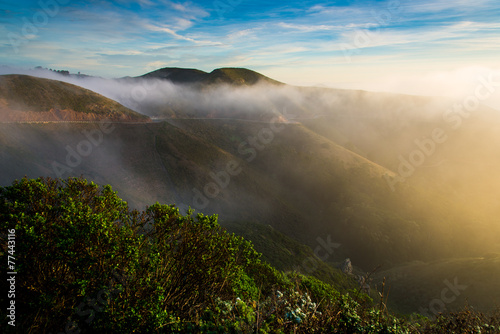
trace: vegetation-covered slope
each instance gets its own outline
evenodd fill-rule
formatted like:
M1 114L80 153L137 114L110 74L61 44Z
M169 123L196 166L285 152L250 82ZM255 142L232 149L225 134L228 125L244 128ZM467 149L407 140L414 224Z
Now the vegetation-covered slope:
M12 308L2 322L5 333L49 332L110 333L149 332L168 333L280 333L433 333L472 330L483 333L494 333L500 329L499 317L486 318L483 314L469 313L440 317L437 322L430 322L424 318L411 322L389 315L381 304L376 309L367 297L353 290L350 295L316 279L294 273L284 274L262 261L250 242L228 233L218 225L216 216L190 215L183 216L176 207L156 203L142 212L131 211L109 186L100 187L83 179L52 180L44 179L29 180L25 178L0 189L0 223L2 244L0 259L16 271L15 296L1 294L2 309ZM0 287L6 291L11 281L1 280Z
M316 248L316 253L311 248L284 234L278 231L271 226L248 222L235 221L233 222L225 222L224 227L229 231L241 236L253 243L255 249L262 254L262 259L277 269L286 272L293 271L318 278L341 290L345 290L358 287L354 274L358 274L365 275L365 273L359 270L351 275L346 275L340 270L339 266L333 266L323 261L319 257L329 253L332 249L334 250L341 245L336 244L330 249L327 248L327 241L325 241L325 247L320 247L320 253Z

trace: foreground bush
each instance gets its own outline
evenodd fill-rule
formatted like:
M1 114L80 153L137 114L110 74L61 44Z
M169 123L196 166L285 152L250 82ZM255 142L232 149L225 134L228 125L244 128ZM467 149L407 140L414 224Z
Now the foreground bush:
M466 325L486 332L500 331L497 319L461 314L431 322L408 322L389 315L382 306L374 308L369 297L354 291L350 294L341 294L331 286L315 278L293 273L281 273L262 261L250 242L228 233L218 225L216 216L193 215L191 211L183 215L173 206L154 204L143 212L131 211L109 186L100 187L81 178L72 178L65 180L43 179L29 180L25 178L8 187L0 188L0 221L2 244L0 262L7 263L8 252L6 231L15 229L16 303L16 327L6 325L9 319L2 318L2 328L19 333L306 333L396 333L453 331ZM1 293L0 300L5 311L6 294ZM8 291L5 280L1 280L1 291Z

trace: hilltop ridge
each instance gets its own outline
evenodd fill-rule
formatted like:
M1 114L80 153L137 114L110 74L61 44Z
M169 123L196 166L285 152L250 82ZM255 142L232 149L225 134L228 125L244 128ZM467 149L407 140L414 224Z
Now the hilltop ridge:
M148 79L155 78L168 80L177 84L195 84L206 85L224 83L234 85L253 85L262 82L277 85L282 85L283 83L270 78L255 71L244 68L218 68L209 73L198 69L171 67L168 67L156 70L135 78L144 78Z

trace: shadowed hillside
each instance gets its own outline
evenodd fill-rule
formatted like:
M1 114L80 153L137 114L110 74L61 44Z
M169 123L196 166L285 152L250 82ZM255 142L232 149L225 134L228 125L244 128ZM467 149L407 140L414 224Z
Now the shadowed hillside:
M462 235L446 233L453 227L457 229L464 223L461 217L450 213L451 204L444 199L438 202L431 201L411 187L403 187L397 192L392 192L383 177L388 171L318 135L298 124L281 124L278 132L269 132L273 124L216 120L177 120L170 123L153 123L141 125L114 124L112 133L104 134L101 141L88 156L75 157L82 142L88 140L87 134L99 129L97 124L57 125L3 124L0 145L2 184L26 174L30 177L40 175L59 176L82 175L98 182L110 182L134 206L139 207L152 200L177 204L184 208L188 206L209 213L219 213L222 222L243 220L270 224L280 231L314 248L318 245L318 238L341 244L327 260L338 262L349 256L355 264L369 270L381 263L391 264L418 259L429 259L436 255L447 256L460 251L464 241ZM259 134L265 134L264 141L258 139Z

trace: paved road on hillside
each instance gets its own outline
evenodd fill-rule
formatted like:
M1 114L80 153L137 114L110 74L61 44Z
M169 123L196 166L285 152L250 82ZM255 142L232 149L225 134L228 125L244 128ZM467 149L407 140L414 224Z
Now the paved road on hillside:
M152 119L152 122L126 122L114 121L104 122L102 123L123 124L149 124L153 123L166 122L180 120L204 120L208 121L213 120L238 121L254 123L265 124L269 124L276 123L269 121L251 120L247 119L227 118L166 118L162 119ZM101 121L17 121L1 122L0 120L0 124L56 124L60 123L65 124L86 124L101 123ZM289 121L287 122L280 122L280 124L295 124L299 122Z
M65 124L87 124L100 123L102 122L100 121L11 121L7 122L0 122L0 124L56 124L60 123ZM149 124L152 122L130 122L110 121L108 122L103 122L101 123L123 124Z

